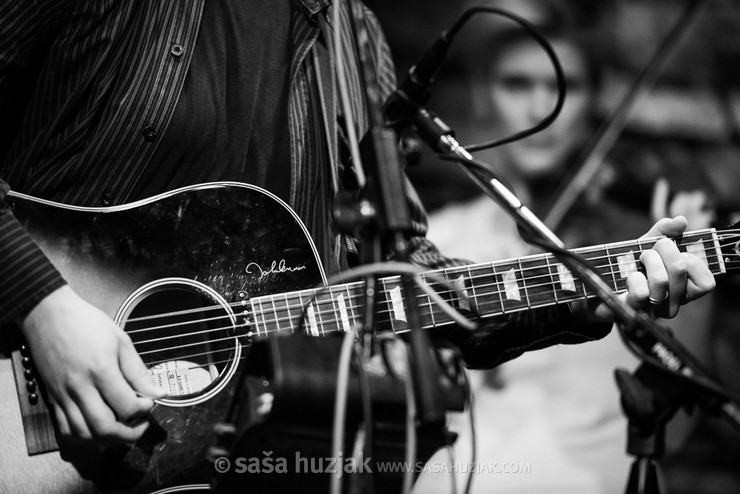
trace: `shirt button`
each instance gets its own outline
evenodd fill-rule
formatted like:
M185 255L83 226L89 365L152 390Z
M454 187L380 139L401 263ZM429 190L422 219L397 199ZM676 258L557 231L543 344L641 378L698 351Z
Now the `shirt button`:
M110 206L112 203L112 194L108 191L106 191L101 197L100 201L103 206L106 207Z
M143 129L142 134L145 140L149 142L153 141L155 137L156 133L155 129L151 126L148 126Z
M170 50L171 54L177 57L181 56L184 52L184 47L180 44L173 44Z

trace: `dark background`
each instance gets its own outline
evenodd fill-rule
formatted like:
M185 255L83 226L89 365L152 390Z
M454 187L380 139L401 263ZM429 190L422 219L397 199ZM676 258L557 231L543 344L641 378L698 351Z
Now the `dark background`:
M740 85L740 2L732 0L704 0L702 9L656 85L691 91L715 92L720 100L727 94L738 92ZM690 2L674 0L561 0L579 6L584 20L594 23L600 35L597 39L605 68L624 82L633 80L646 65L678 17ZM365 0L365 4L375 12L386 34L395 60L399 81L443 30L448 29L469 5L486 5L486 1L420 0ZM471 130L471 104L465 66L459 55L470 48L465 32L477 29L482 21L475 17L456 40L436 79L428 106L456 131L459 143L466 144L479 141L471 136L472 131L485 131L479 124ZM439 161L426 146L420 165L411 168L407 171L428 208L432 211L446 202L468 198L478 192L453 164ZM737 142L737 129L728 129L718 136L702 131L689 140L718 141L723 145L733 136ZM666 108L664 119L671 120L670 108ZM735 115L735 128L740 120L740 113ZM740 103L735 110L740 112Z

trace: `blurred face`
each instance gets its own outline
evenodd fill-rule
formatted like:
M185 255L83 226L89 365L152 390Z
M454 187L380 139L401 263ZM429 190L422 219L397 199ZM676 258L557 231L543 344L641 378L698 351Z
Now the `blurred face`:
M544 130L522 140L505 145L500 149L519 173L525 178L534 178L551 173L577 148L581 145L590 132L589 115L593 91L589 83L587 61L576 46L566 41L554 41L553 46L561 62L567 83L567 94L564 106L554 123ZM526 129L538 123L552 111L557 99L557 81L550 61L543 49L532 42L520 41L503 51L492 67L493 80L491 92L497 135L501 137Z

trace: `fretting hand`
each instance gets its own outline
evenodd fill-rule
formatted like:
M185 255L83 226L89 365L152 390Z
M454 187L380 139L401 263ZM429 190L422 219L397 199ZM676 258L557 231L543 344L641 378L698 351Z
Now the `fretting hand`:
M634 272L627 279L627 292L620 295L621 299L634 309L645 309L652 305L655 312L659 312L661 317L674 317L678 312L680 305L700 297L712 291L715 286L715 279L706 264L695 255L680 252L674 241L669 238L664 238L657 241L652 249L647 250L642 253L640 260L645 268L645 274ZM687 220L682 215L674 218L665 218L660 220L641 238L660 237L673 237L681 235L687 228ZM597 303L593 313L599 320L615 320L612 312L604 303Z

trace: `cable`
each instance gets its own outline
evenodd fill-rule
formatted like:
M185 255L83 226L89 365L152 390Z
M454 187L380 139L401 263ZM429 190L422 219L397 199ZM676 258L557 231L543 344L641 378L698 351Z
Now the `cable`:
M538 132L549 126L557 117L561 111L564 104L567 90L564 73L559 60L552 46L542 34L537 31L533 24L521 17L505 10L492 7L473 7L466 11L446 34L451 40L471 17L478 13L490 13L502 16L517 23L543 48L551 62L555 73L558 91L557 99L553 110L537 124L527 129L515 133L504 138L476 144L466 145L464 149L470 152L496 147L525 138Z
M407 374L404 378L404 387L407 404L406 419L405 423L406 427L406 445L405 464L409 467L404 470L402 493L409 494L413 485L415 470L417 450L416 422L417 410L410 370L411 366L411 355L404 346L405 353L408 363Z
M558 116L564 104L567 90L564 73L558 58L552 46L543 35L538 32L533 25L523 18L512 13L491 7L477 7L469 10L468 12L484 11L498 14L520 24L544 50L551 62L555 72L558 91L557 99L553 111L531 128L520 131L501 139L464 146L468 153L496 147L519 140L539 132L549 126ZM460 26L466 20L465 15L459 22Z
M344 442L344 429L346 418L346 410L348 394L350 368L352 351L354 345L355 331L350 331L345 334L342 344L337 373L337 381L333 422L332 445L332 453L330 458L335 459L339 465L336 474L331 478L330 491L333 494L341 494L341 469L343 468L340 459Z
M464 494L470 494L471 492L476 470L477 454L477 441L476 424L474 408L475 402L469 379L465 378L465 388L469 408L468 412L471 435L471 439L470 443L471 447L471 453L470 470L466 483Z
M353 452L353 457L358 457L358 464L362 464L362 458L366 456L373 459L374 435L375 434L372 407L372 399L369 379L367 370L364 364L364 355L358 351L358 347L356 344L354 354L361 396L361 402L364 427L364 436L355 446L362 446L362 450ZM374 494L375 488L373 481L365 485L367 494Z
M430 288L419 275L423 274L428 278L447 287L451 291L457 293L461 297L465 296L460 289L448 280L433 273L424 271L421 267L406 263L391 261L377 264L359 266L333 276L328 279L326 285L318 288L304 305L295 328L300 332L303 328L304 322L309 308L321 294L326 293L334 285L358 279L366 278L370 276L390 273L397 274L409 274L413 276L416 282L433 301L440 303L443 310L461 327L471 331L477 329L477 323L466 318L435 293L434 296L428 292Z

